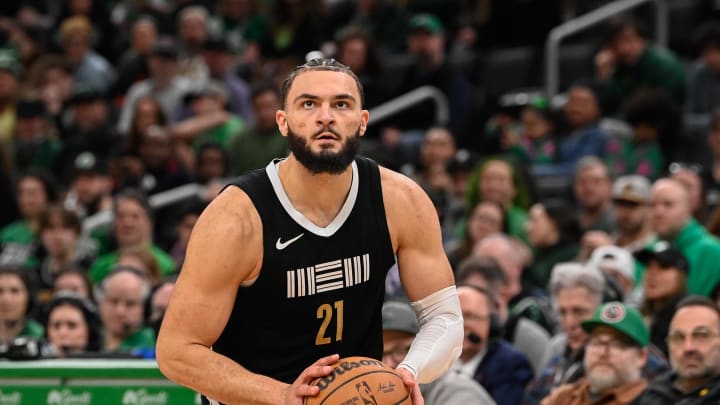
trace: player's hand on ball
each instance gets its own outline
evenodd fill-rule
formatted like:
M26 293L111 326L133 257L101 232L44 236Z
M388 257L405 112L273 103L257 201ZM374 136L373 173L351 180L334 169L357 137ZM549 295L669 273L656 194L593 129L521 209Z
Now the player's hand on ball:
M412 373L408 370L402 367L398 367L395 371L400 375L405 385L410 393L411 399L413 405L424 405L424 400L420 391L419 385L416 381Z
M309 385L315 378L329 375L332 371L331 365L336 363L340 358L338 354L324 357L318 360L304 370L287 390L285 397L285 405L302 405L305 396L316 396L319 392L319 387Z

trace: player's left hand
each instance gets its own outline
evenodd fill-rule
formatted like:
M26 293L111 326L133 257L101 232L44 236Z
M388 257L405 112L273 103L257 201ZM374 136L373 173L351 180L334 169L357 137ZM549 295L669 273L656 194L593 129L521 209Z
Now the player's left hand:
M412 373L404 368L400 367L395 370L402 378L403 382L409 391L411 396L411 400L413 405L424 405L424 400L420 391L419 385L416 381Z

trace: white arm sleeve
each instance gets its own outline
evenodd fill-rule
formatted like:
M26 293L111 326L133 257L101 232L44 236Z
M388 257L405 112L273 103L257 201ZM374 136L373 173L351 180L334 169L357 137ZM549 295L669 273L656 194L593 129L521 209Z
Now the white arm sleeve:
M422 299L411 304L418 317L420 328L406 357L398 366L410 371L419 383L427 383L433 381L449 369L459 356L462 350L463 334L463 320L455 285L451 286L435 292Z

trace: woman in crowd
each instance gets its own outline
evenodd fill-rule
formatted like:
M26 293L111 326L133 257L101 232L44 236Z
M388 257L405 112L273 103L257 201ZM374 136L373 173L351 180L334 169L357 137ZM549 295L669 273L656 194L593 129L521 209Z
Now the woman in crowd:
M46 336L58 357L66 357L83 353L100 351L101 326L100 319L95 305L82 296L69 292L59 292L47 303L45 324Z
M31 317L35 304L35 292L30 283L26 273L21 267L0 267L0 342L7 343L18 337L27 337L38 338L43 336L43 327Z

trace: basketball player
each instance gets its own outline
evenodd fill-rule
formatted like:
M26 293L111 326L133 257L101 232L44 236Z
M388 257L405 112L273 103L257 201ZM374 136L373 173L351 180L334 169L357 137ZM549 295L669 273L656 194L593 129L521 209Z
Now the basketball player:
M411 180L355 155L360 137L365 133L369 115L362 107L363 93L357 77L345 66L331 60L313 60L295 69L282 86L282 108L275 116L282 135L288 137L289 157L269 163L266 168L243 175L218 195L200 217L192 233L185 262L160 331L157 354L160 369L170 379L206 395L211 403L302 404L304 397L317 395L320 388L308 385L314 378L328 375L339 358L353 355L382 358L382 313L385 273L397 259L401 279L422 326L406 358L397 367L416 404L423 403L417 384L432 381L452 365L462 348L462 318L451 269L443 250L437 213L427 195Z

